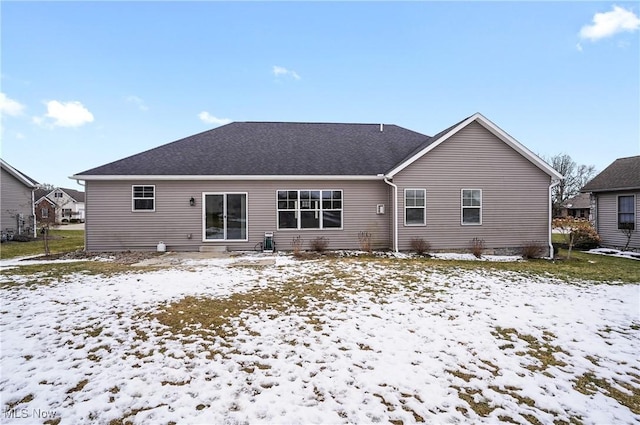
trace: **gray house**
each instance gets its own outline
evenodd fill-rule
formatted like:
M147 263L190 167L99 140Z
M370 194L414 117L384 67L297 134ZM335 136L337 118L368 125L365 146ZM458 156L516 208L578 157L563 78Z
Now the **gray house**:
M560 213L560 217L570 217L588 219L590 218L590 210L591 206L590 195L587 193L580 193L575 196L566 200L566 201L561 204Z
M0 187L1 191L0 198L0 228L3 240L7 237L11 237L17 235L24 235L35 237L36 233L36 226L33 205L34 205L33 192L38 183L13 167L0 158L0 170L1 168Z
M640 209L640 155L617 159L582 188L581 192L591 193L591 207L592 221L602 240L602 245L609 247L624 247L628 241L624 230L631 231L630 248L640 249L640 238L638 213Z
M279 249L290 249L293 238L301 236L306 250L315 238L323 237L329 240L329 249L358 249L362 238L369 238L374 249L410 250L412 238L421 238L430 243L432 250L466 250L474 238L483 239L488 252L512 252L533 241L550 247L550 187L563 176L478 112L432 137L393 125L359 124L235 122L71 176L86 183L86 249L90 251L119 250L153 250L161 240L172 251L196 251L218 247L233 250L251 250L260 246L266 233L272 233Z

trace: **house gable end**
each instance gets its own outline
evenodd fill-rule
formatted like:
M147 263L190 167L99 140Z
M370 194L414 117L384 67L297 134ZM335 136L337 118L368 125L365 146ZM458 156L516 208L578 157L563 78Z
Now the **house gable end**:
M413 163L439 146L471 124L475 122L481 125L500 140L517 152L537 167L553 178L558 179L563 179L563 176L532 152L481 114L477 113L433 137L423 148L410 157L406 159L386 174L391 178Z

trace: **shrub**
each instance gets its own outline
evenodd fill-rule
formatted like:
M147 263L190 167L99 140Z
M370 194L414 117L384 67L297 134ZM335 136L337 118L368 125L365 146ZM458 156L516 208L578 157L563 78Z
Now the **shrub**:
M481 258L483 252L485 247L485 241L476 237L471 240L471 249L470 247L471 252L475 257L480 258Z
M525 259L533 259L542 257L545 251L545 245L537 241L529 241L524 243L522 247L522 257Z
M424 255L426 253L430 250L430 244L422 238L415 237L411 239L411 249L416 252L416 254L420 255Z
M304 240L298 235L292 239L291 244L293 251L293 255L296 257L301 257L302 247Z
M589 221L582 219L576 219L571 217L554 218L552 223L555 228L561 229L563 236L568 247L568 253L567 258L571 259L571 253L573 248L587 249L597 247L601 241L599 236Z
M372 252L372 243L371 241L372 237L371 233L367 232L359 232L358 237L360 245L361 250L370 253Z
M317 237L310 242L311 248L312 250L317 252L321 252L325 251L329 244L329 239L324 237Z
M593 226L589 225L588 227L580 228L575 231L574 248L578 249L585 250L593 249L598 247L601 241L600 237Z

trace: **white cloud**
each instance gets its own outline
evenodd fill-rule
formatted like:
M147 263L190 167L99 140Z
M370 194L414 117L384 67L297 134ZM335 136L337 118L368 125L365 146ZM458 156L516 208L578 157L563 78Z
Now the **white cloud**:
M232 122L233 121L227 118L219 118L212 115L208 112L207 111L203 111L198 114L198 118L205 123L209 124L222 125Z
M583 26L579 34L582 39L587 39L594 41L609 37L622 32L633 32L640 29L640 19L631 11L618 6L613 6L613 10L608 12L600 13L596 13L593 18L592 24Z
M47 108L47 113L42 117L34 117L33 120L37 125L46 125L47 123L46 118L53 120L52 126L67 127L78 127L94 121L93 114L78 101L61 102L53 100L46 102Z
M282 76L290 76L296 80L300 80L301 78L297 73L297 72L283 67L274 65L272 69L273 74L277 77Z
M133 95L130 95L125 98L126 102L131 103L137 106L139 110L143 111L147 111L149 109L143 100L137 96Z
M16 101L7 97L5 94L0 92L0 114L4 115L15 116L21 115L25 107L23 105Z

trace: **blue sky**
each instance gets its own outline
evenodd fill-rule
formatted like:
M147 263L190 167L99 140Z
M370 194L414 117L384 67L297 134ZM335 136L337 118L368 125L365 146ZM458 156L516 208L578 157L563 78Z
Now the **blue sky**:
M396 124L431 136L475 112L480 112L538 155L569 154L578 164L593 164L600 171L617 158L640 154L640 23L638 2L215 2L1 2L1 65L0 95L2 158L36 180L64 187L79 188L67 176L233 121L363 122Z

